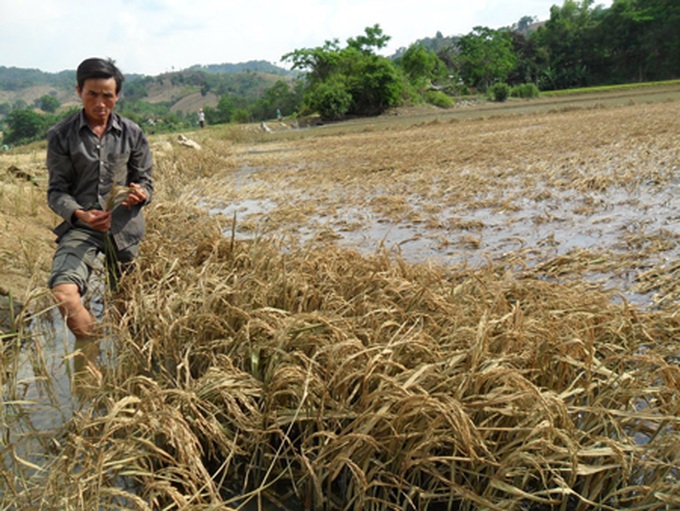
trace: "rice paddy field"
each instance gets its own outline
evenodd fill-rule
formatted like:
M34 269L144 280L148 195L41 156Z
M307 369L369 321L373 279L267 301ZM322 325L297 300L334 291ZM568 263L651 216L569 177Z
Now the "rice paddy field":
M45 176L39 147L0 159L0 169L26 169L32 178L24 183L15 170L4 174L0 199L5 227L15 229L0 253L8 281L23 289L11 333L2 334L0 481L1 510L552 510L680 510L680 89L667 91L511 103L503 107L461 105L450 111L401 111L373 119L299 129L277 122L263 126L213 127L186 135L201 147L188 147L175 137L153 138L157 195L147 210L148 231L137 266L113 297L99 279L87 300L102 320L100 342L76 346L57 315L43 283L53 248L49 229L57 220L44 211Z

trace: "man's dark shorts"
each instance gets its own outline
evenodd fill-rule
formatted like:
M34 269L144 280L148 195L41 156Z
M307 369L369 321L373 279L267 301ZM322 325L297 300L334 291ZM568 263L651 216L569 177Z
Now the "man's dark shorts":
M87 292L89 279L94 269L98 264L97 259L99 254L104 253L110 278L112 270L115 276L120 276L120 267L129 266L137 255L138 251L138 244L119 252L115 247L113 240L109 235L90 230L78 228L71 228L58 241L58 246L53 259L52 271L48 283L50 288L60 284L77 284L82 297Z

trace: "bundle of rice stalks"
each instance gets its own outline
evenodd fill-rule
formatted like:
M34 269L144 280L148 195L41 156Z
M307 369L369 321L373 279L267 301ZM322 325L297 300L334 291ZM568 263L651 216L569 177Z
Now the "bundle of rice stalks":
M654 301L654 305L671 308L680 305L680 261L676 261L670 264L659 265L642 273L638 276L636 284L636 290L645 293L655 292Z
M134 191L133 187L114 185L107 196L105 201L103 205L105 211L111 211L123 203L128 197L130 193Z

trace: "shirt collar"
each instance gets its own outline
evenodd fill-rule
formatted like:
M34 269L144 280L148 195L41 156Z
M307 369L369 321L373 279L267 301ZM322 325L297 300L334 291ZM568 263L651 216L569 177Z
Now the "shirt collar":
M108 132L111 128L121 133L122 129L119 116L113 112L112 112L108 122L107 130ZM83 129L85 127L89 127L88 123L86 118L84 109L81 109L80 113L79 130Z
M120 121L120 119L118 115L112 112L112 113L109 119L109 129L115 129L115 130L120 132L122 131L122 127Z

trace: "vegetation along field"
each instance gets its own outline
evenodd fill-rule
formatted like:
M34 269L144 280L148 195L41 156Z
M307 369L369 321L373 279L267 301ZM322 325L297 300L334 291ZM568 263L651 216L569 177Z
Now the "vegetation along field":
M44 147L40 143L0 155L0 273L5 305L14 297L16 314L6 313L2 346L0 509L85 510L99 509L168 510L288 509L341 510L680 510L680 201L680 90L674 86L478 105L461 103L449 110L419 109L390 111L379 117L294 130L285 122L216 126L183 134L201 147L182 145L177 135L152 135L158 193L148 210L149 226L138 268L124 280L122 294L112 297L95 289L90 297L104 324L99 356L67 337L44 287L53 249L51 229L58 222L45 206Z

